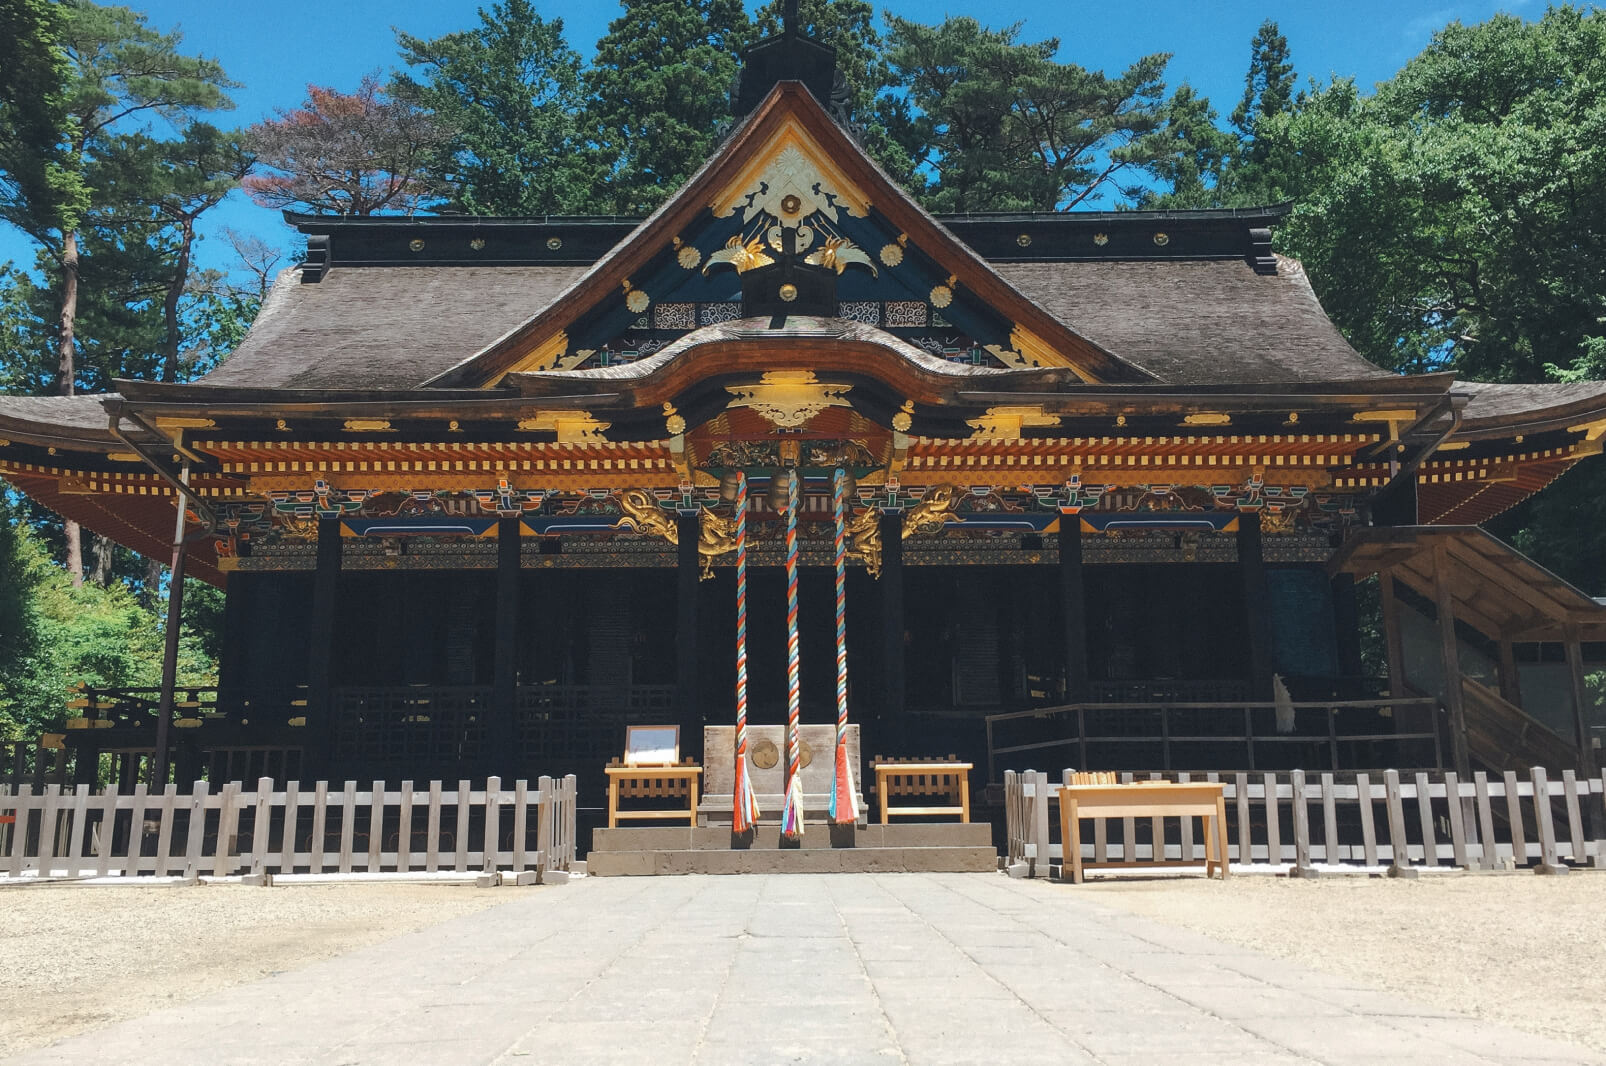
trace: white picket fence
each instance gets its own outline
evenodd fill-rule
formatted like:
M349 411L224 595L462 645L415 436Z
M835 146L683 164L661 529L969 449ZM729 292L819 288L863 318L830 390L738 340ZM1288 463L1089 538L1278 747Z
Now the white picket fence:
M1541 767L1525 775L1475 773L1471 781L1460 781L1456 773L1354 773L1120 774L1120 780L1221 781L1228 810L1229 861L1237 865L1287 869L1300 873L1359 868L1397 872L1432 868L1495 869L1530 866L1547 873L1567 864L1606 867L1605 778L1579 780L1571 769L1555 780ZM1051 839L1057 830L1058 785L1070 782L1071 769L1052 785L1046 771L1005 772L1007 863L1031 876L1048 876L1064 855L1062 843ZM1169 835L1158 819L1128 818L1095 821L1079 843L1085 859L1095 861L1200 861L1204 844L1190 820L1171 821Z
M542 776L533 789L524 779L505 789L495 776L476 790L465 780L448 790L437 780L420 789L405 781L393 789L378 780L362 790L354 780L332 790L327 782L276 786L271 778L260 779L254 790L228 783L213 791L204 780L182 795L173 784L154 794L141 784L128 793L94 793L84 784L69 792L50 785L37 794L28 786L0 794L0 874L9 879L28 877L222 877L241 874L255 878L297 874L510 873L522 883L563 880L575 861L576 783L571 775L558 780Z

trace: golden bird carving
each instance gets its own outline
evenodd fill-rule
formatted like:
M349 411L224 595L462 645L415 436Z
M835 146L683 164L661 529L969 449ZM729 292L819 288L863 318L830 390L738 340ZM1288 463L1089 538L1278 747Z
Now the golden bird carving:
M774 260L764 249L764 243L757 238L745 244L739 235L731 237L723 249L710 254L702 272L706 276L712 267L718 264L730 264L740 273L772 264Z
M811 265L834 269L838 275L842 274L848 265L859 264L867 267L873 275L878 277L878 270L869 256L845 238L829 237L821 248L805 257L804 262Z

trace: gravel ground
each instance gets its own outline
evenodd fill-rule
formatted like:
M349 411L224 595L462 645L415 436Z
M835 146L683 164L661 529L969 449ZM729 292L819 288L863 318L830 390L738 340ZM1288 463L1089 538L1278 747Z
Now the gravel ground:
M0 975L4 975L4 1009L0 1011L0 1059L80 1032L181 1002L489 907L510 897L502 891L439 884L304 886L264 889L238 886L115 888L52 886L0 889Z
M1561 878L1526 875L1424 876L1415 881L1336 877L1311 881L1237 876L1224 883L1198 879L1094 881L1075 890L1088 899L1352 979L1363 980L1401 996L1606 1052L1606 1029L1600 1012L1606 993L1606 873L1579 870Z

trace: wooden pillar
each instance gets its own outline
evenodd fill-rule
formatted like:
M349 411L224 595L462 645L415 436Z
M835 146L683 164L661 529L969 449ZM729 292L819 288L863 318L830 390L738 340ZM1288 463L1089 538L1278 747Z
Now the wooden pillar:
M1564 644L1569 672L1574 718L1576 740L1579 748L1579 775L1586 778L1593 778L1597 771L1597 762L1592 743L1592 735L1589 726L1589 714L1590 698L1586 683L1581 651L1580 633L1576 624L1568 624L1564 630Z
M1436 609L1439 623L1445 703L1449 714L1453 768L1464 778L1471 774L1467 749L1464 702L1452 597L1448 582L1450 563L1448 549L1442 541L1433 548L1433 566Z
M700 570L698 543L700 536L700 516L695 512L678 514L676 659L677 663L677 719L681 728L681 749L683 753L701 749L702 725L698 686L698 601Z
M151 786L158 791L165 788L168 774L178 655L185 581L185 526L186 500L182 493L175 493L176 515L170 567L169 591L165 623L164 650L154 749L151 768ZM189 464L186 460L180 478L187 485L189 481Z
M1360 677L1364 670L1361 648L1358 611L1354 577L1346 572L1332 577L1331 584L1339 668L1341 674L1347 677Z
M252 613L250 600L254 591L256 575L235 571L227 575L218 671L218 702L221 709L230 710L238 706L244 694L242 690L249 675L245 658L248 646L246 638Z
M1397 600L1393 575L1389 570L1379 572L1380 602L1385 634L1390 696L1394 698L1406 698L1406 680L1402 633L1400 625Z
M901 512L882 513L880 528L883 546L881 583L883 636L883 702L881 718L900 718L905 710L906 690L904 630L903 516Z
M516 666L522 520L518 515L500 517L498 521L498 559L495 600L495 630L493 650L493 709L485 739L486 748L481 760L488 774L518 777L521 767L516 753L517 673Z
M1268 700L1272 698L1272 660L1269 592L1265 570L1260 515L1258 511L1240 512L1237 539L1238 561L1242 578L1250 656L1250 687L1252 700Z
M1499 687L1502 698L1512 705L1520 708L1522 704L1520 674L1515 658L1513 642L1501 638L1498 642L1499 656Z
M1088 661L1085 582L1081 520L1077 514L1062 514L1058 539L1058 569L1059 597L1063 630L1062 665L1065 688L1064 698L1067 703L1083 701L1086 697L1089 670Z
M313 741L306 753L306 761L314 770L313 777L326 779L333 763L336 713L331 685L333 648L342 556L342 543L339 519L321 517L318 521L317 550L309 630L308 677L309 740Z

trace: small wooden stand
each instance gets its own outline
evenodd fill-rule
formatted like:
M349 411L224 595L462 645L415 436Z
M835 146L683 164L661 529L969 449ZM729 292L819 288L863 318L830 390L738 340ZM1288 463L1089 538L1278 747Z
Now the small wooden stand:
M608 779L608 828L616 828L619 818L658 820L687 818L689 825L696 826L699 786L702 768L689 759L683 765L679 758L679 726L627 726L624 760L613 760L605 769ZM688 798L687 807L662 810L619 810L620 796L631 798Z
M1223 880L1228 876L1224 787L1221 783L1199 782L1180 783L1140 782L1128 784L1086 784L1060 787L1059 791L1063 867L1069 869L1072 883L1083 883L1085 869L1150 867L1186 865L1184 859L1174 863L1163 859L1163 839L1153 845L1161 858L1150 862L1125 861L1121 862L1083 863L1078 823L1084 818L1201 817L1205 832L1205 867L1207 878L1218 871Z
M611 765L605 768L609 783L608 802L608 826L615 829L620 818L660 820L686 818L689 825L695 825L702 766L688 764L676 766L643 766ZM638 798L687 798L688 807L660 810L622 810L618 807L621 796Z
M974 764L949 761L915 762L878 761L874 764L882 825L889 824L891 816L959 815L961 823L969 824L969 773ZM957 795L959 802L956 806L889 806L890 795L908 796Z

